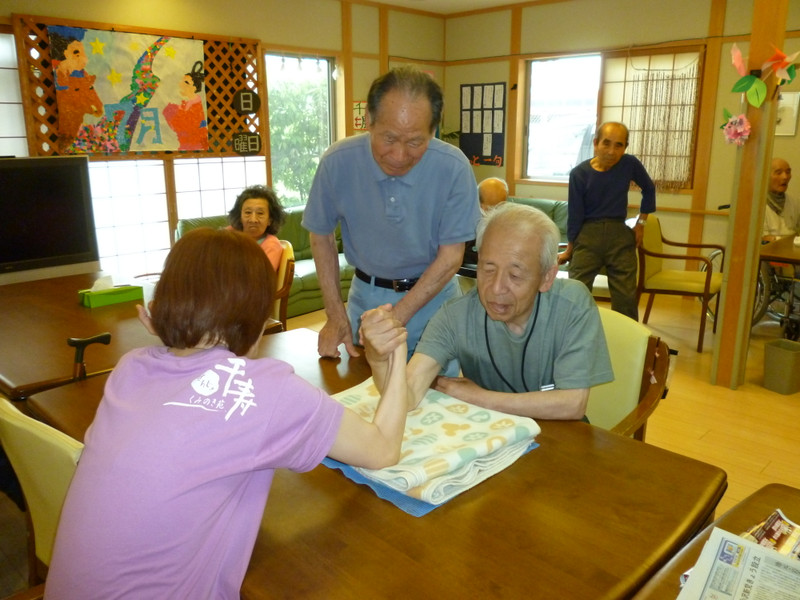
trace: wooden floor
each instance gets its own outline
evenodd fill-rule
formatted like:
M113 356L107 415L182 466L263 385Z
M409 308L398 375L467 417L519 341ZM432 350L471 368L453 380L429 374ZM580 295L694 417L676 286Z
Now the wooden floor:
M692 299L658 296L647 327L666 340L670 347L679 351L667 398L663 400L649 421L646 439L648 443L719 466L727 472L729 486L717 510L718 515L768 482L777 482L800 488L800 463L797 459L800 443L800 393L785 395L764 388L764 344L782 337L779 324L766 318L752 328L744 383L735 390L710 384L713 336L708 327L705 341L706 349L701 355L695 351L699 318L698 303ZM800 515L787 515L799 522Z
M699 304L693 299L657 296L648 326L654 333L663 337L670 347L678 351L668 393L649 422L646 439L648 443L719 466L727 472L729 486L716 512L720 514L766 483L777 482L800 488L800 463L796 458L800 445L800 393L784 395L763 388L764 343L781 337L780 328L774 322L764 321L753 328L745 383L735 390L709 384L714 335L709 324L705 341L706 351L700 354L695 351L699 318ZM26 560L24 516L4 495L0 493L0 598L25 587ZM318 330L325 321L322 311L290 319L289 329L307 327ZM799 522L800 515L787 515Z

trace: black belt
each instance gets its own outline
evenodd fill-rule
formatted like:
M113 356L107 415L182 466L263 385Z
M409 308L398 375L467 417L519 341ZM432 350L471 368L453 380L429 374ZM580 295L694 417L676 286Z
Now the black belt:
M397 292L402 292L409 291L417 283L418 278L395 279L395 280L372 277L357 268L356 267L355 273L358 278L363 281L382 288L391 289Z

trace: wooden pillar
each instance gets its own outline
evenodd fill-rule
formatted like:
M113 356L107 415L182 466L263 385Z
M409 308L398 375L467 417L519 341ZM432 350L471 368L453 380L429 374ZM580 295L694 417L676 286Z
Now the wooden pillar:
M354 123L352 111L354 96L353 88L354 84L352 39L353 35L353 29L352 6L351 2L342 2L341 12L342 24L342 44L341 61L344 68L345 77L343 78L345 109L346 118L345 121L345 136L352 136L354 133Z
M379 8L379 68L381 75L389 71L389 23L388 21L389 11L387 7L382 4Z
M520 82L525 82L524 69L525 61L520 58L521 50L522 7L511 7L511 36L509 48L509 74L507 94L507 129L509 133L506 137L505 179L509 187L509 193L512 197L516 192L516 180L521 173L519 167L521 163L517 158L525 155L522 149L524 136L517 133L511 136L510 132L521 132L525 127L519 125L527 122L524 113L525 101L520 99L525 97L524 91L519 89Z
M738 183L735 201L731 209L727 242L725 283L721 299L721 325L718 329L715 343L711 382L734 389L743 383L749 344L756 276L759 264L759 249L767 186L767 177L771 156L777 98L775 78L771 73L767 79L767 99L759 109L748 105L746 115L752 126L750 137L740 150L737 162ZM783 49L789 0L753 0L753 20L749 48L748 69L757 71L774 53L776 48Z

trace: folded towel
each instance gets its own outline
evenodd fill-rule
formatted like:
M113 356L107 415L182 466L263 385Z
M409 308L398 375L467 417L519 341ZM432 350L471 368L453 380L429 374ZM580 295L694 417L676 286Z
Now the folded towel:
M407 495L388 486L377 480L364 476L354 467L326 457L321 463L329 468L340 470L347 478L356 483L367 486L379 497L390 502L408 514L417 517L423 516L441 506L445 505L446 501L439 504L433 504ZM526 448L526 453L538 447L537 442L533 442Z
M356 483L368 486L378 497L390 502L408 514L417 517L422 517L445 503L436 505L406 495L374 479L369 478L360 473L356 468L327 457L321 463L329 468L340 470L347 478Z
M407 495L432 504L439 504L472 487L508 466L528 450L540 429L533 419L506 414L475 406L434 390L428 390L420 405L408 414L400 461L397 465L378 470L358 468L358 472ZM373 419L379 398L378 392L371 378L361 384L334 396L341 403L368 420Z

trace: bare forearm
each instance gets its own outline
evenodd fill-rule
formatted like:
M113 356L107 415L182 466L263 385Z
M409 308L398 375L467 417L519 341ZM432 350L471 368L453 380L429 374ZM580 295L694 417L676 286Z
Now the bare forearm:
M381 397L373 422L367 422L354 412L346 408L335 441L329 452L330 457L354 466L376 469L383 468L395 464L399 461L406 416L406 380L405 365L406 345L403 341L386 360L387 368L385 385L379 386Z
M455 397L476 405L506 413L546 420L563 420L580 419L584 416L589 393L589 388L513 393L491 391L480 387L472 381L462 378L440 378L436 381L436 389Z
M437 256L420 277L418 281L410 291L395 305L394 312L396 317L404 324L410 320L416 312L438 294L457 272L463 260L464 250L464 243L440 247Z
M403 343L401 349L396 351L390 356L383 386L378 388L381 392L381 399L373 421L374 426L379 430L382 440L380 452L376 452L375 460L381 463L380 467L396 464L400 457L400 451L407 411L407 392L405 355L407 351Z
M418 378L414 376L410 368L407 372L407 388L405 411L413 410L418 405L433 379L432 375L426 384L422 384ZM370 362L373 380L377 388L381 389L386 385L390 378L389 362L384 360L382 361Z
M339 273L338 250L334 234L322 235L311 233L310 237L312 254L319 283L323 298L324 307L328 318L346 318L346 314L341 297L341 293Z

